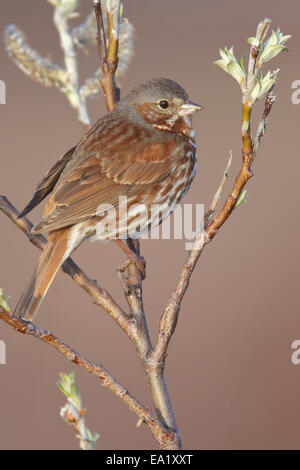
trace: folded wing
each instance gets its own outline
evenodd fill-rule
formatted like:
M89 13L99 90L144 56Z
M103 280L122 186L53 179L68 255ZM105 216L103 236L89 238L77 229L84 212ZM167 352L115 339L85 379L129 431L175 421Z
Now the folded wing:
M109 204L115 207L119 202L119 197L124 196L131 197L149 190L154 190L153 185L168 177L179 164L184 155L182 148L184 141L178 141L178 137L169 133L160 137L142 129L129 128L128 121L122 126L119 122L117 135L114 139L114 126L110 132L104 127L103 132L99 132L96 144L95 141L95 129L77 148L73 158L62 174L55 188L45 209L44 216L40 223L34 227L33 233L47 232L77 223L99 214L99 206Z

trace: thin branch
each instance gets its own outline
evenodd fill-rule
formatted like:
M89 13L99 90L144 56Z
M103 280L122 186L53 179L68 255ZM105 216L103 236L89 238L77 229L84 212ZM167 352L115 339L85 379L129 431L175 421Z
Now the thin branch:
M94 0L93 4L94 6L95 13L94 17L96 18L97 32L96 40L97 40L98 49L100 61L101 65L105 62L107 54L107 45L106 47L107 42L104 25L103 15L102 11L101 0Z
M74 12L66 13L61 6L57 4L54 11L54 16L53 16L55 25L59 34L61 46L64 52L64 57L66 69L68 73L68 77L66 93L65 93L72 107L76 109L78 113L78 120L82 123L86 130L88 130L90 126L90 119L87 110L85 99L80 95L79 90L77 59L74 43L71 30L67 21L74 15ZM76 4L74 2L74 8L76 8Z
M252 175L251 166L253 162L254 156L251 136L249 126L249 135L244 137L246 147L243 147L242 164L240 172L236 179L234 186L230 194L227 198L223 207L215 218L210 221L205 230L197 235L193 250L191 251L185 264L181 272L178 283L175 290L172 295L170 300L161 317L159 333L156 345L152 355L156 358L164 361L168 345L177 323L177 320L183 298L189 284L190 278L195 268L197 262L206 244L210 242L218 232L220 228L230 216L241 193L245 185ZM248 139L251 143L252 152L248 154ZM250 120L250 111L248 117Z
M113 299L107 291L99 286L96 281L91 280L72 259L68 258L64 263L62 267L63 271L70 275L74 281L90 295L95 299L95 304L101 306L113 318L126 334L130 337L134 336L134 331L126 313L121 308ZM18 212L16 209L5 196L0 196L0 209L4 214L8 216L13 223L24 232L29 239L31 243L41 250L43 250L47 242L46 238L40 234L34 235L30 232L33 226L31 222L25 217L18 219Z
M36 325L29 321L13 317L0 306L0 318L15 330L21 333L33 335L35 338L39 339L55 349L66 358L86 371L100 379L102 384L107 388L112 391L114 395L121 399L149 428L155 438L163 449L177 449L177 437L175 433L163 427L159 420L154 417L151 412L140 403L124 386L117 382L111 374L103 368L102 364L96 364L89 361L76 351L58 338L49 331L40 329Z
M249 92L241 86L243 94L242 105L242 126L241 130L242 142L242 165L233 187L222 208L216 216L212 218L214 213L227 177L227 173L231 162L230 158L220 185L214 198L207 217L204 231L197 234L193 249L190 253L186 261L180 274L178 283L164 311L161 316L158 336L156 344L151 354L152 360L164 362L166 357L168 345L175 330L183 298L189 285L190 279L201 254L206 246L215 236L234 210L238 201L245 195L244 188L246 184L253 174L251 170L255 155L255 149L251 135L251 113L254 102L252 104L245 98ZM265 124L272 107L274 101L272 93L267 96L262 118L257 135L256 144L257 148L264 134ZM269 21L268 19L259 25L257 32L261 42L265 36ZM255 64L255 60L251 66L254 73L256 73Z
M183 267L175 290L172 294L169 302L161 316L159 326L159 331L157 341L155 347L150 355L149 359L160 364L164 367L168 346L176 327L183 298L189 284L189 280L204 246L204 237L202 233L201 241L203 239L201 246L197 244L197 249L192 250L188 258Z
M118 66L115 77L118 83L125 74L133 54L133 33L134 29L131 23L125 18L121 18L120 28L119 29L119 55ZM99 89L102 89L101 85L101 81L103 77L102 69L100 66L93 75L85 80L84 84L80 87L80 95L84 98L90 98L99 96ZM95 17L93 12L93 16L95 24L93 38L95 39L97 29Z
M247 91L245 94L245 99L249 99L249 94L253 88L254 83L258 67L257 59L261 50L262 45L268 31L269 27L271 23L271 18L266 18L258 24L257 28L256 35L251 45L249 56L248 65L247 87Z
M119 32L118 28L119 22L120 0L109 0L106 5L107 10L108 37L106 42L104 27L103 14L100 0L93 0L97 26L97 33L98 47L103 78L100 80L108 111L112 110L115 104L119 99L119 90L115 82L115 74L118 64L118 50ZM103 43L101 46L101 37L103 39ZM101 35L101 30L103 34Z
M114 75L118 65L119 36L119 22L120 4L120 0L107 0L107 12L108 34L108 45L106 53L106 61L108 65L112 70L112 72Z
M224 187L226 182L229 175L229 171L231 166L232 160L232 152L230 149L230 156L220 184L214 196L213 200L209 209L207 213L206 214L205 221L205 225L208 225L214 213L221 198Z
M273 87L267 95L265 100L265 104L263 114L258 126L254 143L254 152L256 153L259 147L261 140L264 135L266 131L268 118L273 105L276 99L276 97L273 93Z

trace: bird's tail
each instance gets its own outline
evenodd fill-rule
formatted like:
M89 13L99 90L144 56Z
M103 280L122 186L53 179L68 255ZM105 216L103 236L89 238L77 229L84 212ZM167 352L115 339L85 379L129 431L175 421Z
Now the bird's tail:
M62 264L69 255L71 250L68 247L68 238L66 235L66 229L61 229L50 234L47 244L40 257L37 267L26 288L19 300L14 310L13 315L19 318L25 318L31 320L37 312L41 303L47 292L57 272Z

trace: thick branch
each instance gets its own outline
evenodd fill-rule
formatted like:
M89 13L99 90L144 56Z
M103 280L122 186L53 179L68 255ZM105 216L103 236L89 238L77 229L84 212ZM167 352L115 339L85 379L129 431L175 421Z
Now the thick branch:
M95 281L91 280L71 258L68 258L63 265L62 269L73 278L74 281L89 294L94 298L95 304L101 306L105 311L109 313L126 334L130 337L134 336L134 332L131 323L128 318L127 315L113 299L108 292L99 286ZM0 196L0 209L4 214L8 216L13 223L24 232L29 239L31 243L41 250L43 250L47 242L46 238L42 234L34 235L31 233L32 223L25 217L18 219L18 212L5 196Z
M154 436L162 448L167 449L180 449L181 445L177 430L170 424L174 423L172 408L166 405L170 403L164 379L161 375L157 375L155 369L148 363L145 360L151 346L147 328L143 330L143 323L132 321L120 307L112 298L109 293L100 287L96 282L92 280L75 264L71 258L68 258L61 268L72 277L75 282L94 298L95 304L100 306L111 315L111 316L134 343L139 353L140 358L149 381L155 405L159 403L158 413L158 417L169 417L169 419L160 419L160 428L155 428L154 424L159 421L149 419L145 420L142 413L138 414L136 410L132 405L131 398L128 400L116 393L115 394L123 399L127 403L131 410L137 413L140 418L149 426ZM59 339L50 334L44 332L37 327L32 323L22 319L16 319L2 309L0 311L0 319L5 321L18 331L24 333L30 333L55 347L58 351L70 359L71 352L77 355L73 361L78 365L94 375L98 376L99 369L91 363L83 358L66 345ZM32 224L26 217L17 220L18 212L5 196L0 196L0 210L10 218L27 236L32 243L42 251L47 241L44 236L40 234L36 235L31 234ZM108 381L105 385L110 388L111 383ZM128 291L129 298L131 296L130 291ZM128 269L133 269L133 264ZM140 405L143 411L145 408Z
M177 433L179 448L181 448L181 442L172 406L164 376L164 368L160 361L155 360L152 356L152 347L142 300L142 276L135 264L129 264L127 268L128 276L121 272L120 275L125 294L136 328L135 346L138 352L141 363L149 384L157 416L163 424ZM138 240L132 240L128 239L128 246L138 255L140 254Z
M177 449L181 449L181 442L166 384L163 374L164 370L161 363L153 360L151 356L152 347L145 315L144 310L142 296L142 276L136 265L132 263L128 263L127 268L127 277L124 271L120 271L120 277L128 304L130 309L132 321L134 323L136 334L133 340L150 387L153 400L157 415L161 422L167 427L173 430L177 436ZM103 74L103 78L101 84L105 98L108 111L112 109L119 98L119 94L116 87L114 78L118 62L118 40L119 10L120 2L117 0L110 0L107 4L108 39L106 44L105 33L103 27L103 14L100 0L94 0L94 5L97 27L97 36L99 53ZM139 240L129 240L127 242L132 251L140 256L140 249ZM104 44L99 44L102 36Z
M51 346L68 359L89 373L99 378L104 386L110 390L119 398L148 426L156 440L157 440L162 448L177 449L177 434L164 428L160 422L123 386L114 379L112 375L103 368L99 363L95 364L89 361L65 343L48 331L39 329L36 325L29 321L13 317L0 306L0 319L4 321L15 330L24 334L30 334Z

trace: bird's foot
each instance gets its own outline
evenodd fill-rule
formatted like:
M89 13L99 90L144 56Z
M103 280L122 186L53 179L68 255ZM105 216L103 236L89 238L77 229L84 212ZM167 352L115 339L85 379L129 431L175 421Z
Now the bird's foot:
M130 265L134 264L138 269L141 273L143 281L146 277L146 263L145 258L133 252L130 252L132 253L127 256L129 256L128 260L122 264L119 268L119 271L124 272Z

